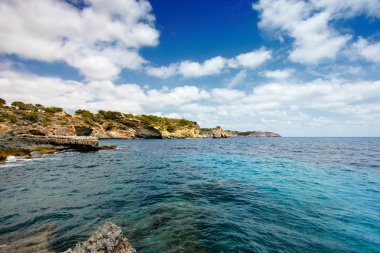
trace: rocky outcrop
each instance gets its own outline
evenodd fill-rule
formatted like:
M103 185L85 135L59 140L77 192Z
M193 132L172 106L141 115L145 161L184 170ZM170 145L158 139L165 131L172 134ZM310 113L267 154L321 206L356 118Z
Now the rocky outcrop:
M84 151L95 151L103 149L113 149L117 146L98 146L98 138L94 137L62 136L53 136L31 135L14 135L6 134L4 135L0 135L0 162L4 162L11 156L31 157L34 155L49 154L54 153L58 151L69 149Z
M225 138L229 137L227 133L226 133L222 127L218 126L216 127L212 130L212 137L215 138Z
M226 138L230 137L230 134L225 130L222 127L218 126L214 128L201 128L199 132L199 137L204 138Z
M83 150L90 150L95 149L98 145L98 138L94 137L88 137L66 136L50 136L28 135L15 135L17 136L9 135L0 135L0 148L28 149L34 149L37 147L54 147L60 149L65 149L69 148Z
M73 249L68 249L63 253L135 253L136 251L130 243L127 238L123 237L123 233L120 227L111 222L107 222L102 226L86 241L78 243ZM15 236L7 238L7 244L0 245L0 253L27 253L31 252L48 253L55 253L51 248L51 240L56 228L56 224L47 224L34 230L15 235Z
M87 241L78 243L73 249L69 249L63 253L126 253L132 253L137 252L129 242L127 238L123 237L123 233L120 227L111 222L107 222L97 230Z

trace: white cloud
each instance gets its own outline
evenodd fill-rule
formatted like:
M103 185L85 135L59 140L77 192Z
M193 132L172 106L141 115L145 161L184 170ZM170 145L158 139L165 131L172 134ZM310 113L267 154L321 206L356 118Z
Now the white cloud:
M255 68L262 64L266 61L270 59L271 59L271 51L266 50L265 48L261 48L261 49L254 51L253 51L246 53L241 54L230 60L229 64L233 67L239 67L251 68Z
M230 68L256 68L264 63L272 57L272 52L264 48L260 48L260 49L245 53L240 54L235 57L231 58L226 58L219 56L214 57L203 62L187 61L183 61L179 63L174 63L167 66L155 67L150 66L146 68L146 73L149 75L161 78L168 78L175 75L180 75L186 78L192 77L193 78L215 75L219 74L223 71Z
M178 69L178 64L170 64L172 65L157 67L151 67L153 66L146 67L146 70L147 74L153 76L161 78L168 78L176 74Z
M380 42L370 43L365 39L363 38L359 38L359 40L353 45L354 49L359 56L369 61L380 63Z
M181 75L185 77L200 77L204 76L215 75L221 73L221 72L225 66L227 60L220 56L219 56L212 58L202 63L195 62L189 61L184 61L180 63L179 68L178 70Z
M227 83L226 87L231 89L232 88L233 88L243 82L247 77L247 72L246 70L242 70L240 71Z
M146 61L137 53L142 46L154 46L158 44L158 32L153 26L154 18L151 13L151 7L148 1L144 0L139 1L133 0L113 0L109 1L93 0L86 1L88 7L80 10L63 1L47 0L16 0L14 1L0 1L0 53L5 54L15 54L24 58L49 62L62 61L79 70L87 79L92 80L96 79L103 80L116 77L123 68L137 69Z
M117 85L109 81L98 81L82 82L62 80L58 78L42 77L31 74L10 70L0 70L0 95L9 102L17 100L28 102L59 106L72 110L80 108L94 110L104 109L122 111L128 113L161 113L161 115L179 115L199 122L202 126L207 127L221 125L226 128L242 130L271 130L287 135L380 135L380 81L361 81L353 82L336 79L317 79L309 82L295 83L283 81L266 83L254 87L248 92L226 88L203 89L193 86L181 86L173 88L149 89L143 89L137 84L125 84Z
M282 69L284 70L280 70L266 71L262 73L265 77L273 79L286 79L290 77L294 72L294 69Z
M339 0L312 0L313 5L318 8L322 8L327 9L330 13L334 13L334 18L349 18L358 15L362 15L362 14L366 15L370 17L375 17L380 18L380 2L377 0L347 0L343 1Z
M318 0L307 1L285 0L260 0L257 4L253 4L253 8L260 12L260 18L259 27L264 30L270 31L280 38L285 34L294 39L293 48L289 55L289 59L294 62L309 64L316 64L327 59L334 59L340 52L351 38L351 34L340 34L331 24L333 20L348 18L358 15L366 15L370 17L380 18L380 2L377 0L350 0L346 1L334 0Z

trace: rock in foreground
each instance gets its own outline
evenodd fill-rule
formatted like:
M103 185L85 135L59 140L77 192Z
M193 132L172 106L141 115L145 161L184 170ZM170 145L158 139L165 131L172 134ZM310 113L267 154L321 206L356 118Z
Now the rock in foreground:
M74 249L69 249L64 253L132 253L136 252L136 251L129 242L128 239L123 237L123 233L120 227L111 222L107 222L97 230L87 241L78 243Z

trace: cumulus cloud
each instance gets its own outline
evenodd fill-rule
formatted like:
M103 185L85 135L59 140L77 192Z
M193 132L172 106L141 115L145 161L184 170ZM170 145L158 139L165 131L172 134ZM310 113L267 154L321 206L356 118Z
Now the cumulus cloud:
M223 69L225 67L226 61L227 60L220 56L219 56L212 58L202 63L195 62L189 61L184 61L179 64L178 72L184 77L199 77L219 74Z
M149 75L160 78L168 78L176 74L178 70L178 64L170 64L172 65L157 67L151 67L153 66L146 67L146 71Z
M262 74L262 75L268 78L275 79L286 79L290 77L294 72L294 69L285 69L281 70L264 71Z
M28 102L60 106L70 110L81 108L95 111L99 109L119 110L128 113L151 113L175 116L179 115L199 122L202 126L211 127L220 124L226 128L242 130L271 130L287 135L348 135L380 135L380 81L361 81L353 82L337 79L318 79L307 82L269 82L254 87L249 91L242 91L230 88L201 89L195 86L180 86L173 88L164 87L159 89L143 88L136 84L125 84L117 85L109 81L94 81L86 82L70 81L49 77L40 77L32 74L19 72L9 69L2 69L0 73L0 90L2 97L9 101L21 100ZM30 93L33 89L40 92Z
M264 63L272 57L272 52L264 48L260 48L260 49L245 53L240 54L235 57L231 58L226 58L219 56L214 57L203 62L187 61L183 61L179 63L171 64L167 66L155 67L150 66L146 68L146 73L149 75L161 78L168 78L175 75L180 75L186 78L191 77L195 78L199 77L215 75L220 74L223 70L231 68L233 69L238 68L249 68L251 69L256 68Z
M260 18L259 27L262 29L276 32L281 39L284 33L294 39L293 48L289 55L289 59L294 62L309 64L315 64L327 59L334 59L351 38L351 34L340 34L331 24L333 20L345 18L363 14L369 16L379 18L380 6L380 2L376 0L364 0L358 1L354 0L344 1L335 0L309 1L283 0L260 0L257 4L253 4L253 8L260 12Z
M0 54L14 54L23 58L49 62L62 61L77 69L89 80L103 80L115 78L123 68L136 69L146 62L138 53L139 48L146 46L154 46L158 44L159 33L154 26L154 17L151 13L151 6L147 0L112 0L108 1L94 0L86 0L86 6L81 10L64 1L48 0L15 0L13 1L0 1Z
M354 49L356 54L368 61L377 62L375 63L380 63L380 42L370 43L365 39L363 38L359 38L359 39L353 46Z

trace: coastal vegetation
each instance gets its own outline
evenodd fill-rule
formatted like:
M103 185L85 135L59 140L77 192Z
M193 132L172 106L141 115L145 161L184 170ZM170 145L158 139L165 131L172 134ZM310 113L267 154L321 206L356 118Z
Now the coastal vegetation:
M19 126L28 126L32 125L34 129L39 127L48 128L58 125L62 126L79 125L98 128L102 128L106 131L116 130L127 131L140 126L149 127L164 131L171 133L181 130L192 129L198 127L197 122L184 119L178 119L163 117L152 115L136 115L113 111L100 110L97 112L91 112L87 110L81 109L76 110L73 116L71 115L59 107L48 107L41 104L34 104L17 101L12 102L11 106L7 106L5 99L0 99L0 104L1 108L0 113L0 123L4 123L13 124Z

